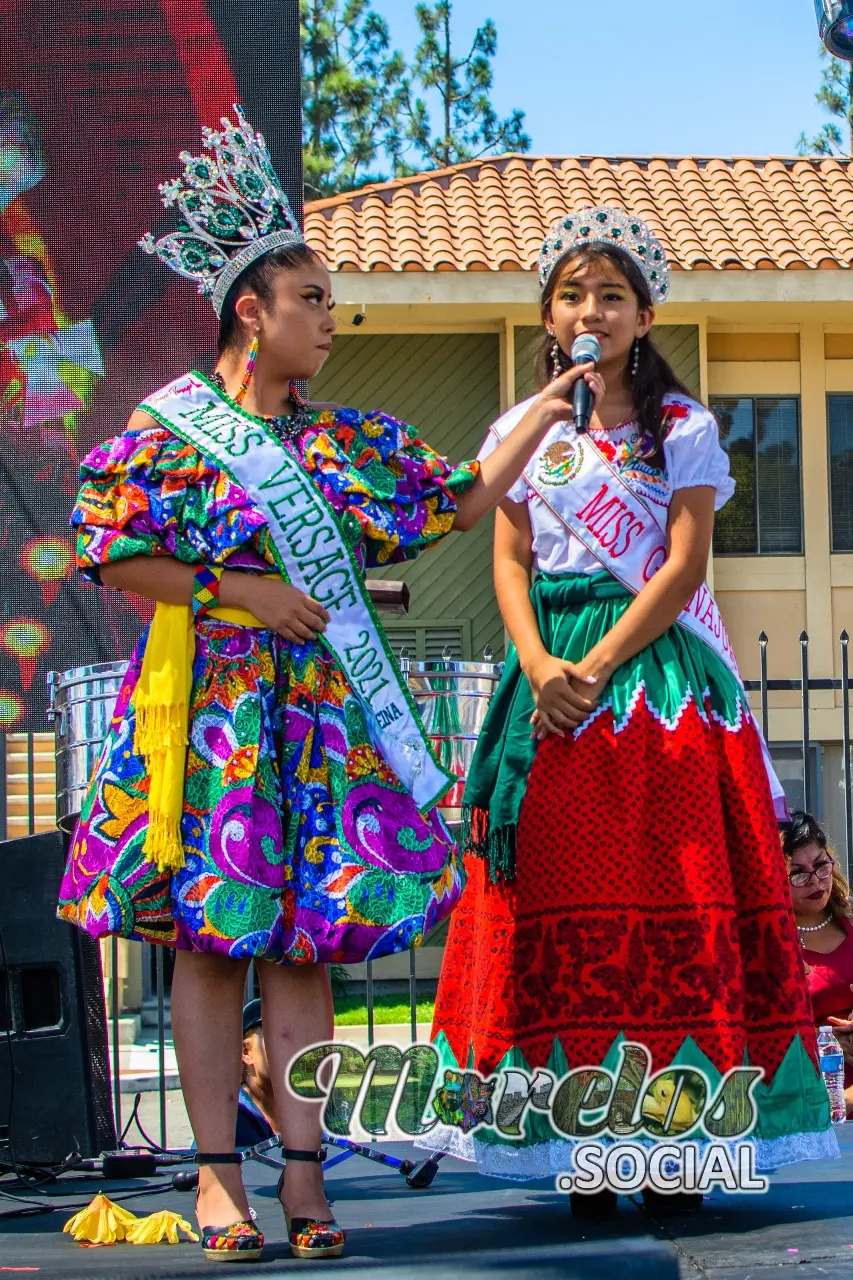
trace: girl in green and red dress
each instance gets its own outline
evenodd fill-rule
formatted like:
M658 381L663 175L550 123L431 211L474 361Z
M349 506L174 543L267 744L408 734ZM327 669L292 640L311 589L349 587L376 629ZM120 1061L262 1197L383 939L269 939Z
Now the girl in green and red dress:
M551 377L560 377L573 342L583 334L599 339L605 392L583 436L567 420L555 424L500 507L495 532L495 585L512 646L475 755L464 799L468 884L451 922L432 1031L446 1066L490 1075L511 1067L562 1075L578 1067L615 1066L622 1039L646 1045L654 1073L679 1064L703 1071L712 1090L731 1067L762 1067L752 1140L760 1167L831 1156L837 1149L816 1058L815 1037L776 827L785 803L746 697L719 613L704 583L715 514L735 489L713 415L684 389L654 347L648 331L669 287L663 248L642 223L614 210L598 208L567 216L552 229L539 259L544 362ZM536 1178L572 1168L574 1143L534 1111L519 1140L484 1127L467 1134L441 1127L426 1139L500 1177ZM487 458L529 407L525 402L497 422L480 457Z

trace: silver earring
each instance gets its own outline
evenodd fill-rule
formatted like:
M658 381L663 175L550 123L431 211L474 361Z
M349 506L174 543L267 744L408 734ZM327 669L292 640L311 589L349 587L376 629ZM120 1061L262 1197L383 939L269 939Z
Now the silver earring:
M551 382L559 377L563 371L562 362L562 350L556 338L556 334L552 334L554 340L551 350L552 367Z
M632 367L631 370L631 375L632 379L635 379L638 373L640 360L640 341L637 337L634 346Z

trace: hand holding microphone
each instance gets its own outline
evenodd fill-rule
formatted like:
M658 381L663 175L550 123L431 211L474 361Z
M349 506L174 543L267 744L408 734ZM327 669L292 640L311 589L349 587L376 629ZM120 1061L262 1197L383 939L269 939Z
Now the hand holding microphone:
M581 377L575 382L573 390L573 403L574 425L578 434L585 434L588 428L594 405L593 391L585 378ZM571 349L572 367L585 366L595 367L601 356L601 347L599 339L594 334L584 334L575 339Z
M562 420L573 420L577 433L582 434L587 431L593 409L601 401L605 388L603 379L595 367L602 353L599 339L593 334L583 334L574 341L571 349L572 367L548 384L541 394L540 401L548 410L554 422Z

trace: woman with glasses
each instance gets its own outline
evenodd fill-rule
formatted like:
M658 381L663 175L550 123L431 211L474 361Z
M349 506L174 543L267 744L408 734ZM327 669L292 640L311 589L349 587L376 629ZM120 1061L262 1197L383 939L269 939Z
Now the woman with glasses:
M845 1087L849 1114L853 1113L853 939L853 907L847 882L839 867L822 825L808 812L794 811L790 827L783 832L782 839L796 924L807 968L807 977L816 1026L831 1024L845 1052Z

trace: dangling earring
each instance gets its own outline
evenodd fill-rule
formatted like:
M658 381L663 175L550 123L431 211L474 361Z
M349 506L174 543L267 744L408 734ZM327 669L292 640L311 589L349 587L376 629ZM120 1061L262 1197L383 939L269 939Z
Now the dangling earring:
M636 379L638 373L640 360L640 341L637 337L634 346L632 367L631 370L631 376L632 380Z
M563 371L562 362L562 350L556 338L555 332L550 334L554 339L551 350L552 368L551 381L555 380L560 376Z
M259 333L256 331L252 338L248 353L246 365L240 387L235 397L236 404L242 404L247 392L254 372L259 346Z

